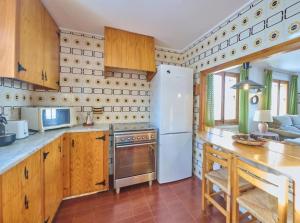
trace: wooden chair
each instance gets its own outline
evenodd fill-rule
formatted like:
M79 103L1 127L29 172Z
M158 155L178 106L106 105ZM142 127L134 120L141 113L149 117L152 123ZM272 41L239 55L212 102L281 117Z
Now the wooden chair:
M203 147L203 155L202 190L202 211L206 211L208 204L211 204L219 210L226 218L226 223L231 223L231 202L232 180L232 155L219 150L214 149L213 147L206 143ZM225 208L220 204L216 201L215 196L222 194L226 203ZM248 182L242 180L239 185L242 191L249 186ZM221 168L213 171L213 165L217 163L221 166ZM213 185L215 185L221 190L218 192L213 192Z
M258 221L264 223L280 223L293 222L292 204L288 202L288 188L289 182L287 177L281 176L266 172L253 166L234 156L233 161L233 167L234 171L233 178L233 191L232 222L237 223L241 220L248 220L248 222L254 222ZM243 193L241 193L237 186L240 178L245 180L255 186L254 188ZM241 215L239 213L239 205L247 211ZM251 219L248 217L251 216Z

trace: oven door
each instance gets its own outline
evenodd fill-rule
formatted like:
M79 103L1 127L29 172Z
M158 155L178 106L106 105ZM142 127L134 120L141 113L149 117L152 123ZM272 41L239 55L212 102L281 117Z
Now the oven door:
M129 145L120 145L115 147L115 179L119 179L155 172L156 166L156 159L155 161L156 153L156 142L152 143L137 144Z

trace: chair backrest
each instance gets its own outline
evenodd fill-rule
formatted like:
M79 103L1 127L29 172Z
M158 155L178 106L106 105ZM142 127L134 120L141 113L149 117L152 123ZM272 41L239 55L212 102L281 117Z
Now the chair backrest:
M213 166L214 164L218 164L223 168L227 168L228 170L228 188L231 188L231 183L232 159L232 155L229 153L224 152L218 149L212 148L214 147L209 144L205 143L203 149L203 156L204 154L203 160L204 170L203 172L204 174L208 172L213 170Z
M239 181L239 177L241 177L256 187L278 198L278 212L279 222L286 222L287 218L288 196L288 190L289 182L287 177L280 175L276 175L262 170L258 168L253 166L237 157L233 157L233 166L236 180L234 180L235 184L237 185Z

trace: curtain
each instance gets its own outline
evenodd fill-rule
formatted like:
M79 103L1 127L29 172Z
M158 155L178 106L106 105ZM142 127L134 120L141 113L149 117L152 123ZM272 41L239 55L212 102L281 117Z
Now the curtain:
M298 90L298 77L297 75L293 75L291 78L289 90L289 97L288 110L288 114L292 114L293 115L298 114L297 96Z
M248 127L249 109L249 91L240 89L239 92L239 131L242 133L248 133L249 131ZM245 69L242 67L241 66L240 75L240 81L242 81L248 79L249 75L249 70Z
M209 74L208 76L207 74L206 83L207 88L206 97L206 102L207 104L205 114L205 124L210 127L214 126L215 122L214 117L214 103L213 96L214 98L213 87L213 74Z
M263 90L262 105L262 109L265 110L271 110L271 105L272 87L272 70L265 70L264 82L265 88Z

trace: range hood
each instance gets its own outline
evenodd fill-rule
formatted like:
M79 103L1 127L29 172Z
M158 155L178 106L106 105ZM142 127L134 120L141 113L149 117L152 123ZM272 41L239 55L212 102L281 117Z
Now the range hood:
M265 88L265 86L251 80L249 80L248 78L245 80L243 80L238 83L237 83L230 88L237 89L248 90L252 89L261 90ZM243 66L244 69L249 70L250 66L250 63L248 62L246 63L244 63Z

